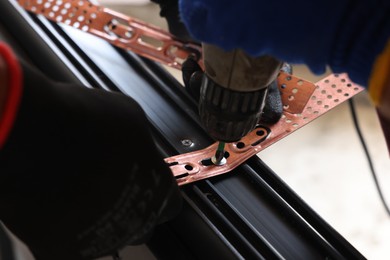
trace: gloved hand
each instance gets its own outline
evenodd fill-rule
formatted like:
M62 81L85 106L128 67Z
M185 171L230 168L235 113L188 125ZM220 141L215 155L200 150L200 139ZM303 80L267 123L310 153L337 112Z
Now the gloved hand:
M206 43L213 44L228 50L238 48L242 49L255 56L267 54L290 63L306 64L314 73L319 74L324 73L328 65L334 73L348 73L350 79L356 83L368 88L371 99L376 107L388 145L390 151L390 80L390 1L386 0L352 0L277 1L245 0L241 1L229 0L179 0L179 7L182 21L186 26L193 38Z
M390 0L358 0L354 1L344 0L287 1L235 0L180 0L179 5L182 20L192 36L199 41L210 43L226 49L240 48L255 56L267 54L290 63L303 63L308 65L312 71L318 74L324 72L328 64L335 73L347 72L352 80L360 85L367 86L374 63L378 55L383 51L390 36Z
M169 31L174 35L180 39L189 41L196 42L190 35L180 17L178 7L178 0L151 0L160 5L160 16L165 18L168 24ZM182 69L183 82L188 93L197 101L199 101L200 91L203 74L202 70L196 61L193 57L189 57L183 64ZM265 106L263 110L263 115L261 118L261 123L274 124L279 120L283 111L283 107L279 90L276 82L273 82L269 88ZM286 64L284 68L287 72L292 74L291 66Z
M182 40L190 41L194 41L194 40L189 34L187 30L180 17L179 12L178 0L150 0L153 2L159 4L160 8L160 16L165 18L167 22L169 32L171 33Z
M148 123L143 111L134 100L121 94L54 82L26 63L21 62L23 74L23 92L15 121L4 144L0 149L0 220L29 247L37 260L65 260L94 259L101 256L110 255L125 246L143 243L151 234L154 226L175 216L181 208L181 199L176 181L156 149L148 129Z

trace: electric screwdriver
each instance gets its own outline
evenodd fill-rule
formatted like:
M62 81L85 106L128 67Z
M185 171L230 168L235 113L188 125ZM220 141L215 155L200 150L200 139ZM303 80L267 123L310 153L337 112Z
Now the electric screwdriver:
M225 142L235 142L239 140L255 128L261 117L267 95L268 87L276 78L282 66L282 62L270 56L252 57L239 49L235 49L231 51L226 51L214 45L202 43L203 53L203 58L205 70L200 91L199 112L202 125L212 138L220 142L216 155L212 160L216 165L220 164L224 153L223 148Z

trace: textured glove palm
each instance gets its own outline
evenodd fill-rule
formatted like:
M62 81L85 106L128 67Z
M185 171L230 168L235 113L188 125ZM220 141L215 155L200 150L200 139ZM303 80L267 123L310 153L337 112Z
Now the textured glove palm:
M176 181L156 149L148 129L148 124L144 112L134 100L122 94L53 82L30 66L24 65L23 96L15 124L4 146L0 151L0 220L29 247L37 259L42 260L50 259L65 260L94 259L101 256L111 254L127 245L145 242L150 235L155 225L175 216L180 209L181 199Z

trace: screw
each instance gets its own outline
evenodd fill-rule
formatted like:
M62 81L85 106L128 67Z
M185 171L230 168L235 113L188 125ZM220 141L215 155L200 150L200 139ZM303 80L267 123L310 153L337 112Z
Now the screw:
M183 139L181 142L183 146L190 147L194 144L193 143L190 139Z

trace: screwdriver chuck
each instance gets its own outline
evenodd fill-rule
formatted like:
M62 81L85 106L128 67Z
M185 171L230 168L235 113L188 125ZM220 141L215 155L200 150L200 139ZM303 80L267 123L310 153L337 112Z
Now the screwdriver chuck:
M205 70L202 81L200 93L199 108L199 114L203 126L210 136L217 141L228 142L236 142L253 130L261 117L268 91L268 87L276 78L283 63L270 56L252 57L241 50L237 49L230 51L223 50L213 45L203 44L203 50Z
M210 136L216 140L226 142L235 142L239 140L244 136L254 129L261 116L267 93L267 88L263 88L255 91L247 92L234 91L221 86L216 83L206 75L205 75L203 79L200 96L199 109L200 118L203 126Z

